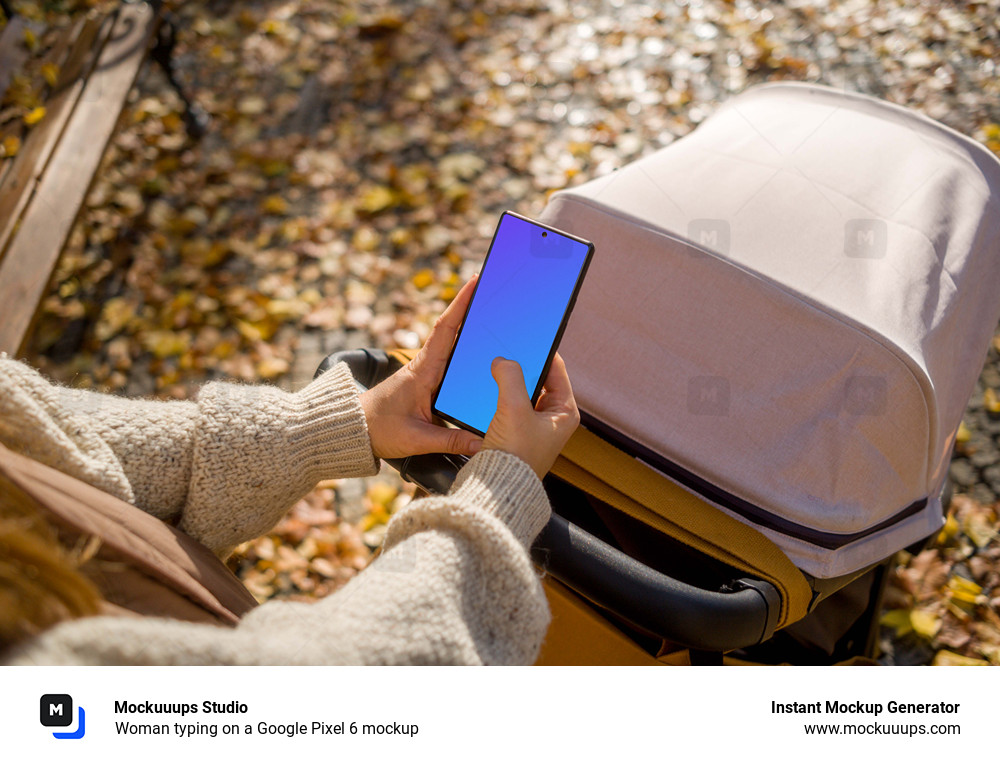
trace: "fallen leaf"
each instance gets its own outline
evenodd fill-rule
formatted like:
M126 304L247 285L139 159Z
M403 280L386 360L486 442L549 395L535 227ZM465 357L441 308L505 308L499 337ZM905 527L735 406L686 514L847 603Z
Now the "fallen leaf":
M264 200L261 206L263 212L274 215L282 215L286 213L289 207L288 203L283 197L276 195L271 195Z
M58 77L60 72L60 67L56 64L52 62L46 62L41 67L41 72L44 78L50 87L55 87L58 81Z
M433 284L434 280L434 273L429 269L424 268L417 272L411 277L411 281L418 290L421 290Z
M947 583L947 587L950 592L952 601L965 605L971 605L976 603L982 592L982 587L974 582L957 575L953 575Z
M370 214L374 214L386 209L396 204L397 198L395 194L392 190L384 186L376 185L368 188L361 192L359 200L359 208L364 211Z
M885 612L881 617L880 624L885 627L893 629L897 638L908 634L913 631L913 626L911 620L911 614L910 610L904 609L897 609Z
M980 659L968 657L946 650L940 650L935 656L931 665L938 666L985 666L990 665L988 661Z
M1000 413L1000 397L993 388L987 388L984 393L983 400L983 405L986 410L991 413L996 414Z
M31 126L40 122L46 116L46 108L43 106L38 106L23 116L23 121L26 125Z
M932 639L938 632L941 626L941 619L934 613L927 610L915 609L910 612L909 618L914 631L923 638L928 639Z
M21 141L19 137L15 136L5 136L0 143L0 148L3 152L2 156L7 157L12 157L17 155L21 146Z
M285 359L273 358L264 359L257 363L256 369L259 376L264 379L271 379L276 378L287 373L290 368L289 364Z

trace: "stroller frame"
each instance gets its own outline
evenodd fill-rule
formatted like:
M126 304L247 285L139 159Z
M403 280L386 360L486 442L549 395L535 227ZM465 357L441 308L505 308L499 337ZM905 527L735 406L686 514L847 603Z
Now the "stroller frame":
M835 596L850 585L864 593L865 608L838 635L825 637L833 650L824 650L797 637L794 625L778 632L777 627L782 597L771 584L734 570L713 566L706 556L676 543L659 553L674 560L674 571L668 574L651 565L650 556L633 557L617 546L586 505L583 493L551 475L545 482L553 507L552 517L530 550L533 560L545 577L551 601L570 601L578 608L595 610L605 632L614 643L630 642L636 649L618 658L633 663L644 657L650 662L686 649L693 664L720 664L724 652L748 661L791 661L810 664L839 662L858 656L874 658L882 594L891 568L892 558L855 573L831 579L807 578L813 593L809 616L801 622L829 622L828 614L840 608ZM435 454L385 460L404 478L430 494L445 494L468 459L462 456ZM377 385L402 365L401 359L380 349L352 349L331 354L318 366L317 376L341 362L346 363L361 390ZM564 652L543 649L543 662L561 662ZM677 569L683 569L694 576L679 579Z

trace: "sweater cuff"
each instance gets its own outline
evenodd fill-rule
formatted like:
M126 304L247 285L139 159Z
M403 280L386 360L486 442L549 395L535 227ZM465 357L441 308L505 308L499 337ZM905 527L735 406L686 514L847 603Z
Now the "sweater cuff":
M292 464L300 467L308 475L320 476L324 479L375 475L379 469L379 461L373 454L364 412L360 402L359 391L347 365L340 363L292 396L293 404L287 428L287 434Z
M498 450L485 450L476 454L459 473L449 495L456 499L481 508L503 521L519 541L528 548L548 522L551 512L547 496L540 481L534 472L524 461L512 454Z

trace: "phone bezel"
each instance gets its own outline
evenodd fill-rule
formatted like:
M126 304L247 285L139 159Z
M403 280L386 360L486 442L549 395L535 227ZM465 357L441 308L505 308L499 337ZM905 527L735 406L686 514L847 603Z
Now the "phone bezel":
M549 349L546 360L535 388L531 395L531 402L533 406L537 403L553 359L560 343L595 251L595 247L593 243L585 239L508 210L501 214L479 273L484 274L505 216L511 216L526 222L547 232L562 236L587 246L587 251L583 265L576 279L573 290L564 310L560 324ZM456 349L469 312L475 300L479 287L477 282L456 335L447 360L442 378L435 391L432 400L432 413L447 422L484 437L484 432L440 410L437 406L438 397L449 370Z

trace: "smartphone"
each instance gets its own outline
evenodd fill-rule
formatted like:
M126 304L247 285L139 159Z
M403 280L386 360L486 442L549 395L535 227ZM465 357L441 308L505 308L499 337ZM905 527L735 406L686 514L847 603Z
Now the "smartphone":
M492 361L499 356L517 361L521 367L532 404L536 402L594 252L594 244L509 211L501 216L433 404L433 412L446 421L481 435L485 434L496 412L498 388L491 374Z

